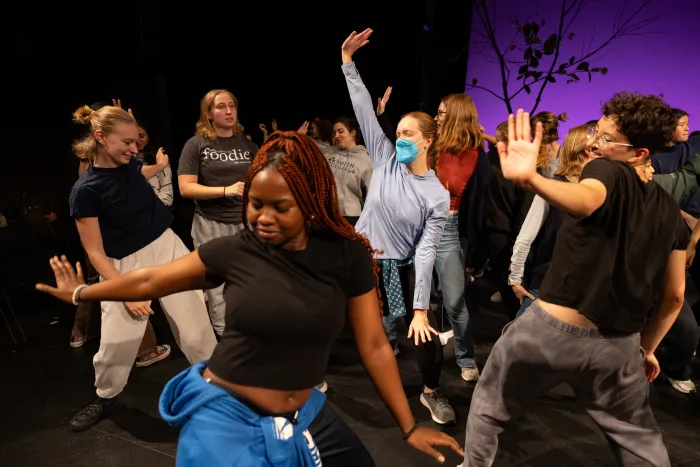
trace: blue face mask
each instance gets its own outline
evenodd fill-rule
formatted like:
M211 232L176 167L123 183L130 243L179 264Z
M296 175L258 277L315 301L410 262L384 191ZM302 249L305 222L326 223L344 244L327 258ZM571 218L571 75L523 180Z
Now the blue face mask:
M413 162L417 157L420 153L417 146L422 140L417 143L401 138L396 140L396 149L397 159L399 163L405 164L409 164Z

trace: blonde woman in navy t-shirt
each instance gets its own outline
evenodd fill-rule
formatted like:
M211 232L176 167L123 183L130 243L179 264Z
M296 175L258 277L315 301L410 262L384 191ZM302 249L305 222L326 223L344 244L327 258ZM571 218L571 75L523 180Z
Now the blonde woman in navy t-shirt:
M209 241L223 236L236 234L243 229L241 214L242 209L241 198L243 191L243 182L248 172L252 160L258 149L254 143L245 137L243 128L238 119L238 101L232 93L224 89L217 89L208 92L200 103L200 118L196 126L196 134L186 142L179 161L178 178L180 193L183 197L195 199L195 212L191 234L196 248ZM216 333L220 336L224 329L225 307L223 296L223 286L207 291L210 320Z
M70 196L71 215L75 218L82 243L91 262L103 281L110 282L136 268L161 265L190 253L169 227L173 217L154 192L148 180L167 165L168 157L161 152L155 165L145 166L136 158L138 133L137 125L132 115L118 107L106 106L94 111L86 105L74 112L75 122L91 125L89 134L74 144L74 152L79 159L89 161L90 165L73 186ZM151 315L150 300L134 301L102 301L101 334L100 347L94 361L98 399L79 412L70 422L72 430L82 431L96 424L114 408L117 396L125 387L148 322L147 315ZM210 357L216 344L207 315L202 291L188 291L162 297L160 302L171 323L176 340L190 362L195 363Z

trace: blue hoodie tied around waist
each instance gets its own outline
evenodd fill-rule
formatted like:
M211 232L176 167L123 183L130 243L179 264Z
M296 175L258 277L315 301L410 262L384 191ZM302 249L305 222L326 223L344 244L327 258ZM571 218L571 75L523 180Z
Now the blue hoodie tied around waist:
M325 404L325 395L315 389L308 400L298 411L295 425L283 417L261 417L223 389L206 382L201 375L208 361L203 361L182 372L168 382L160 398L159 409L162 417L169 424L180 428L176 463L178 467L214 467L225 466L268 467L321 467L320 453L307 429Z

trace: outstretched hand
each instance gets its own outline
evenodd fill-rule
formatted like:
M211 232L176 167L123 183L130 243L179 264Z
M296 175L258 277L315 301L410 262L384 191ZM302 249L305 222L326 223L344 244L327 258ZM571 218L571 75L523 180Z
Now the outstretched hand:
M60 258L56 256L50 259L50 265L54 273L56 281L56 288L42 283L36 285L36 289L41 292L50 294L64 302L72 304L73 297L73 293L78 286L85 283L82 270L80 263L76 263L76 269L75 271L65 255Z
M530 118L528 113L519 108L516 116L510 115L508 121L508 144L499 141L497 145L503 176L507 179L523 185L536 176L537 160L543 133L542 125L539 121L536 126L534 139L531 140Z
M358 34L356 31L353 31L344 42L341 48L342 58L343 63L348 63L352 61L353 54L360 48L369 43L369 38L373 31L369 27L367 29Z
M384 112L392 91L392 87L390 85L386 90L383 97L382 98L378 98L377 115L380 115L384 113Z
M450 448L463 458L464 452L454 438L446 434L427 427L419 427L414 432L407 440L412 447L423 452L432 457L441 463L445 463L445 457L432 446L445 446Z

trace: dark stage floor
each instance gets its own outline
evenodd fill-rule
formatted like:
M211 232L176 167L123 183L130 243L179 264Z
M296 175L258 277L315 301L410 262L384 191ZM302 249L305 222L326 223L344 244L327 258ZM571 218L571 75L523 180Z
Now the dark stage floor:
M30 344L16 350L10 349L6 329L0 328L0 349L5 363L0 386L0 467L175 466L177 432L158 418L157 401L161 390L168 379L188 365L181 353L175 350L169 359L144 369L133 369L129 383L121 398L122 407L113 419L104 421L89 431L77 434L70 431L67 423L75 413L94 398L92 358L99 344L95 338L79 350L70 348L68 342L72 317L70 307L62 308L57 303L49 302L43 307L29 311L28 305L17 305ZM587 416L576 406L571 391L561 386L540 399L523 418L513 425L504 438L495 466L612 466L615 462L604 438ZM351 345L340 343L334 351L328 377L330 402L362 439L378 465L387 467L437 465L434 461L408 447L359 364ZM679 466L700 466L700 397L687 397L673 390L667 383L659 382L652 387L651 397L656 417L663 431L673 464ZM477 282L469 291L470 299L481 303L470 306L475 322L478 360L483 364L505 321L499 306L488 303L489 290L482 289ZM458 426L445 429L463 444L465 423L473 386L461 381L450 343L447 348L442 387L458 413ZM405 388L416 416L424 424L433 425L427 411L419 402L420 381L414 350L404 345L398 360ZM161 342L174 342L160 313L154 321ZM462 461L456 456L448 454L446 465L455 466ZM700 374L700 365L695 361L695 375ZM49 324L57 316L59 323Z

